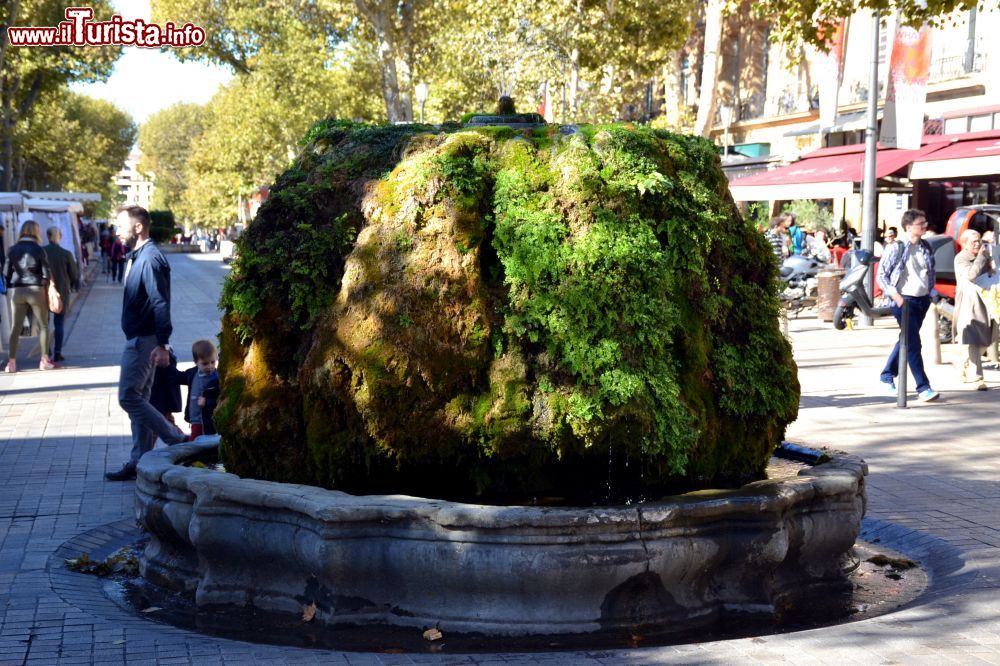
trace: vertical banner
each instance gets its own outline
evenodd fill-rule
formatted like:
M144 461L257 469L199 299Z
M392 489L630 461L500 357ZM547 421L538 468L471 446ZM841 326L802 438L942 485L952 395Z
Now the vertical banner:
M899 25L895 33L888 75L888 81L880 139L881 144L886 147L905 149L920 149L924 125L924 111L931 56L931 45L932 29L926 25L918 29L908 26Z
M847 19L842 19L836 24L833 36L828 45L828 50L817 54L816 61L816 72L819 85L820 107L819 112L820 130L827 130L836 124L836 120L839 100L839 90L841 86L843 77L843 62L845 49L847 41L847 32L848 26Z

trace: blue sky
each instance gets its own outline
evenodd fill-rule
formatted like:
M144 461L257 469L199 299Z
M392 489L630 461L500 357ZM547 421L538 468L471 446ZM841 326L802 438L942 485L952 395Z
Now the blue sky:
M181 63L168 52L126 46L121 57L117 62L113 73L107 82L82 85L74 84L71 89L93 97L108 100L131 115L136 122L141 124L150 115L177 102L205 103L214 95L220 85L228 81L233 75L225 68L197 63ZM112 4L123 18L130 19L140 18L150 21L150 0L114 0ZM186 17L175 17L182 24Z

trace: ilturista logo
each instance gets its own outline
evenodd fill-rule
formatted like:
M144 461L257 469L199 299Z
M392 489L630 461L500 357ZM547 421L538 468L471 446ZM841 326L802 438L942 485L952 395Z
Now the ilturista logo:
M163 25L147 22L141 19L126 20L116 14L107 21L93 21L93 9L89 7L70 7L65 9L65 19L56 26L40 27L7 27L9 43L14 46L104 46L111 45L150 48L199 46L203 44L206 36L203 28L188 22L181 25L169 21Z

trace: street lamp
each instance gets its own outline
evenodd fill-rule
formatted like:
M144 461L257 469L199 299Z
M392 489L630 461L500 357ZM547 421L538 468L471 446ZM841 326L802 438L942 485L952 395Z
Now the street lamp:
M724 133L724 149L723 156L725 157L728 153L729 131L729 127L732 121L733 111L733 107L726 105L721 105L719 111L720 119L723 125Z
M429 87L427 83L421 82L416 85L414 90L416 99L419 103L420 107L419 123L423 124L424 120L424 105L428 97L429 91Z

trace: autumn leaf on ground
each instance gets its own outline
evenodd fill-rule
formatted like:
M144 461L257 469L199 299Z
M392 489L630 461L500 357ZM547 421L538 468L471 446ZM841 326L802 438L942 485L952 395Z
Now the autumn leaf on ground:
M310 605L303 607L302 620L304 622L311 622L314 618L317 611L317 607L315 603L311 603Z
M423 636L424 640L433 641L439 640L443 638L443 633L436 628L432 628L424 631Z
M160 607L155 606L151 606L147 608L146 608L141 611L143 613L149 613L162 610L162 608Z

